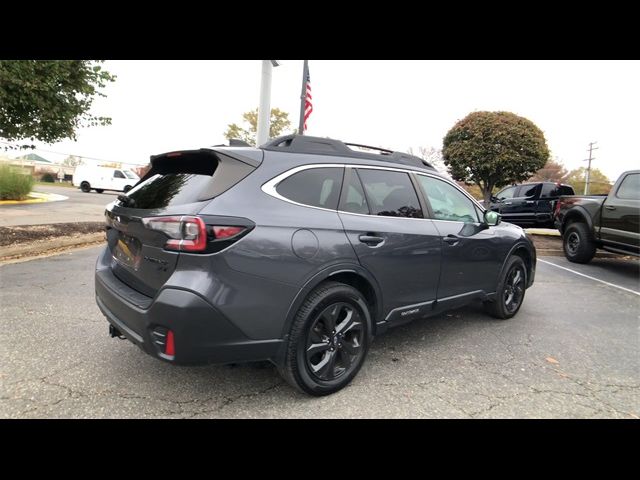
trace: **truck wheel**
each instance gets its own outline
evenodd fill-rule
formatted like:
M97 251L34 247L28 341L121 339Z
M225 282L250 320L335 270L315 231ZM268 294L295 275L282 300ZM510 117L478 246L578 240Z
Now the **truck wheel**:
M508 319L513 317L519 310L524 300L525 293L527 282L527 272L525 264L522 258L517 255L509 257L497 286L494 300L484 302L485 311L495 318L502 319Z
M89 193L91 191L91 187L89 183L85 181L83 181L80 186L81 190L85 193Z
M123 192L126 193L133 188L131 187L133 186L128 185L124 187Z
M566 258L570 261L576 263L588 263L595 256L596 246L589 228L585 223L580 222L576 222L570 224L565 230L563 236L563 248Z
M336 282L327 282L317 287L307 298L298 311L292 326L284 364L279 367L279 371L288 383L302 392L317 396L327 395L335 392L346 386L356 375L364 362L369 345L371 328L371 318L367 304L361 293L351 286Z
M101 194L102 193L104 192L104 189L95 189L97 193Z

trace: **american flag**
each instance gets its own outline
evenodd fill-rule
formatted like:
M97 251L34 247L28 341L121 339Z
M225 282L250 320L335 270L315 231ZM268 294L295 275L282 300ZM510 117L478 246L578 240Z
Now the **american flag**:
M313 110L311 89L310 82L310 77L308 68L307 67L306 78L306 92L305 96L304 119L304 131L308 130L307 129L307 120Z

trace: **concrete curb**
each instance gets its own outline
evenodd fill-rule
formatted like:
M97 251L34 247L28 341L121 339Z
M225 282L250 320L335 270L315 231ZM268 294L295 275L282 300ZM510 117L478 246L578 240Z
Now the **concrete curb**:
M13 259L17 257L36 257L50 253L54 253L62 249L74 248L106 241L104 232L97 232L88 234L81 234L73 236L33 241L28 243L11 246L1 247L0 254L0 262L2 262Z
M62 195L52 193L48 193L33 191L28 195L30 198L26 200L0 200L0 206L5 205L19 205L50 202L61 201L68 200L69 197Z
M561 235L559 231L554 229L529 228L525 229L526 234L549 236L560 237Z

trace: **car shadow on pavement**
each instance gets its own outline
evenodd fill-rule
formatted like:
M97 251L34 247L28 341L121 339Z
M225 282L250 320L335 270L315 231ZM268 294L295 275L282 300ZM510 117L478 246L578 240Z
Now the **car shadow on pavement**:
M300 406L319 401L324 397L316 398L298 392L283 381L275 366L269 362L260 362L225 365L193 366L173 366L148 356L131 345L126 345L131 348L124 356L114 355L110 362L110 375L117 373L118 390L142 396L149 396L157 400L171 398L173 402L189 407L185 416L218 416L233 403L242 400L246 409L265 401L275 403L293 399ZM434 351L444 352L468 333L478 335L478 324L483 324L490 329L505 322L493 319L484 313L480 304L473 304L441 315L418 320L390 330L375 339L360 373L352 383L342 391L331 396L348 395L347 391L355 383L361 383L367 371L374 372L381 369L389 376L400 376L403 368L402 361L415 355L416 350L425 352Z

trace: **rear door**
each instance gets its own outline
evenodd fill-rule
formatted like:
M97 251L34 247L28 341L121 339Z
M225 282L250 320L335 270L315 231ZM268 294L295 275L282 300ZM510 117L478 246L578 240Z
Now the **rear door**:
M436 298L440 267L441 244L439 235L432 221L424 218L422 207L411 178L407 172L363 167L358 169L346 168L345 176L339 208L339 215L349 239L362 265L374 275L382 291L386 319L391 323L399 323L421 316L430 311Z
M640 249L640 173L628 173L616 189L605 199L601 213L601 227L600 232L602 240L619 244L631 246L635 249Z
M169 237L148 221L156 217L173 217L178 219L186 215L195 215L215 196L223 192L246 176L256 168L230 157L210 151L185 151L155 157L152 161L152 168L142 181L119 200L109 205L106 210L107 235L108 247L112 256L110 267L115 276L132 288L148 296L154 296L158 289L164 285L175 269L179 253L165 248Z

